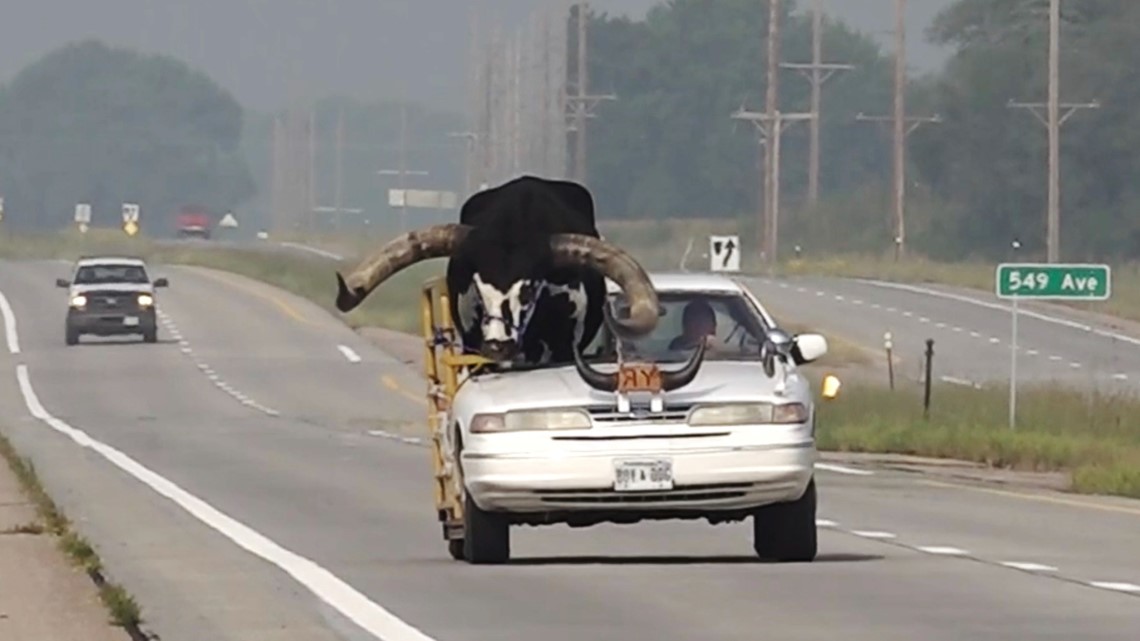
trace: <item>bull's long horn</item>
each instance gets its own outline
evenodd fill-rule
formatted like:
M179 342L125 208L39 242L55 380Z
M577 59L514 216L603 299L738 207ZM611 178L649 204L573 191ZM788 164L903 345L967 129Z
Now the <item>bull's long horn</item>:
M630 309L629 319L614 319L624 332L634 335L646 335L656 327L659 317L658 297L647 273L632 256L620 248L604 240L580 234L557 234L552 237L551 248L555 262L561 265L588 266L597 270L617 283L625 293L629 301Z
M409 232L398 237L363 259L345 278L337 271L338 289L336 305L341 312L348 312L357 306L380 284L403 269L421 261L451 255L470 230L469 226L453 223L439 225Z
M677 370L669 371L662 370L661 374L663 391L671 391L689 384L696 376L703 362L706 350L707 341L703 339L698 342L697 348L683 367Z

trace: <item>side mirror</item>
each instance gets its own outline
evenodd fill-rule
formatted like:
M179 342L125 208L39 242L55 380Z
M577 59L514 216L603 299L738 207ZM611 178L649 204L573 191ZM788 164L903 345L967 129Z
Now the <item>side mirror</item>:
M793 338L784 330L777 328L773 328L768 331L764 342L761 346L760 354L766 375L772 377L775 373L775 358L781 358L786 363L791 349L794 345Z
M808 363L822 358L828 352L828 346L826 338L822 335L809 333L810 334L801 334L795 337L794 341L796 349L793 351L795 359L797 365Z
M66 288L70 286L70 282L66 279L61 278L57 278L55 282L57 287L62 288Z
M169 285L167 278L164 277L156 279L153 283L153 286L157 288L162 287L168 287Z

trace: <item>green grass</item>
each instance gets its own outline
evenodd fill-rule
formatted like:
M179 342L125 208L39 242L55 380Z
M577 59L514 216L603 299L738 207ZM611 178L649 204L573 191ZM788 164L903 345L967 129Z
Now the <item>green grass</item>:
M1132 395L1076 390L1059 386L1019 386L1018 423L1012 431L1008 425L1008 388L994 387L980 390L947 384L932 384L930 419L923 418L922 388L912 385L892 391L883 386L846 381L839 398L822 406L818 431L821 448L829 451L891 453L964 460L1012 470L1071 473L1071 491L1083 493L1102 493L1140 498L1140 399Z
M0 455L16 476L24 493L35 506L40 522L21 526L12 533L37 534L46 534L58 537L59 546L71 562L89 574L97 584L100 596L113 624L123 627L137 627L142 621L141 610L135 601L123 587L107 581L102 575L103 566L98 554L87 540L73 530L70 522L46 492L36 473L33 463L28 459L19 455L6 437L0 434Z

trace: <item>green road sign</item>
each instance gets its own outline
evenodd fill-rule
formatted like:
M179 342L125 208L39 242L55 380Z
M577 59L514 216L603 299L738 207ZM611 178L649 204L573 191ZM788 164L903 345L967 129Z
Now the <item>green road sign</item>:
M998 265L996 272L996 293L998 297L1008 299L1101 300L1109 299L1111 290L1111 271L1109 265L1088 264L1014 263Z

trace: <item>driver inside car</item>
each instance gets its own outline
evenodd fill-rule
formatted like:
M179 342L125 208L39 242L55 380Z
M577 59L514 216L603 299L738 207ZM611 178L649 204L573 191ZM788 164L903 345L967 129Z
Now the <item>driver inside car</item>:
M713 309L706 301L698 299L687 304L684 308L682 314L682 333L673 339L668 346L670 350L684 350L695 349L702 338L715 336L717 328L716 315ZM712 348L712 340L707 342Z

